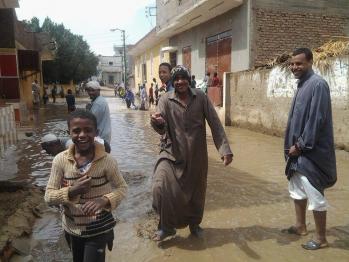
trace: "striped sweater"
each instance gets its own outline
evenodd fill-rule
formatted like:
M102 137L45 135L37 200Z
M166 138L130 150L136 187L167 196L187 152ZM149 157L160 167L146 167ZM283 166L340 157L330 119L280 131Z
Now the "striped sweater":
M84 194L79 195L73 198L69 198L68 194L69 188L74 182L82 176L79 172L74 156L74 145L71 145L67 150L62 152L55 157L53 161L50 177L46 189L45 200L48 204L55 205L61 205L63 209L62 221L63 229L70 234L82 237L89 237L101 234L110 230L115 226L116 222L112 215L111 210L117 207L125 196L127 190L127 186L123 178L120 174L118 169L117 162L108 154L104 150L104 146L95 142L95 155L90 168L85 174L91 178L91 188L89 192ZM103 197L108 198L111 208L102 210L93 215L85 215L81 208L84 203L93 199Z

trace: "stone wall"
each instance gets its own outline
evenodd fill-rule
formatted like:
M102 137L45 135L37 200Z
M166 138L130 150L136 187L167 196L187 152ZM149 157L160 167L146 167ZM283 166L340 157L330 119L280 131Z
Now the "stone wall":
M230 124L275 135L282 136L285 129L291 102L293 96L296 88L296 82L290 72L275 66L271 71L270 69L239 72L227 74L227 85L224 86L230 89L225 91L227 94L224 99L225 106L226 124ZM334 59L330 61L331 67L328 71L320 73L315 67L314 70L319 73L326 79L330 86L332 102L335 142L338 147L349 151L349 57L345 57L338 59Z

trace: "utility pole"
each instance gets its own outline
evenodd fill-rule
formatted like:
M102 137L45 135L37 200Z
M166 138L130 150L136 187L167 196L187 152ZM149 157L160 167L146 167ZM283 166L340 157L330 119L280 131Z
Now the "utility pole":
M126 89L127 79L127 66L126 55L126 51L125 34L125 30L121 30L122 34L123 46L123 56L124 60L123 58L124 66L124 83Z
M125 30L117 28L113 28L115 29L111 29L109 30L113 32L116 31L116 30L121 32L122 33L123 49L123 81L126 88L127 78L127 69L126 52L126 42Z

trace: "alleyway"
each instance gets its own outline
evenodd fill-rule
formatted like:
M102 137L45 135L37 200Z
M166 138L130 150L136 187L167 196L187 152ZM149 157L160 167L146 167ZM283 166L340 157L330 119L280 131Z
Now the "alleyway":
M292 224L294 220L294 210L287 193L287 181L283 174L284 164L282 153L283 139L264 135L241 129L227 127L226 130L235 155L233 163L229 168L223 166L215 149L211 138L209 138L209 175L205 213L202 225L205 230L202 239L190 238L188 229L179 230L176 237L165 242L159 246L147 238L147 233L137 236L153 227L155 222L151 213L151 177L153 166L158 150L158 136L151 128L149 122L149 111L128 110L121 99L108 97L113 128L111 148L113 156L118 160L119 166L129 186L129 192L127 198L117 210L116 215L120 220L115 229L114 250L107 255L109 261L201 261L312 261L349 261L349 210L347 202L349 198L349 153L337 150L338 183L326 193L331 207L328 214L328 239L332 248L311 252L304 251L299 245L311 237L314 229L313 217L308 213L310 235L302 238L281 234L280 230ZM51 158L40 152L38 142L42 133L53 132L63 135L66 129L64 117L65 107L64 103L50 106L50 111L41 110L40 118L33 138L26 140L19 146L23 153L31 149L31 157L19 156L19 160L27 159L28 163L17 172L22 178L28 174L31 182L44 186L48 178ZM69 261L70 255L62 235L58 211L50 208L35 225L32 241L34 261ZM81 99L77 107L83 107L84 103ZM113 93L105 90L105 96Z

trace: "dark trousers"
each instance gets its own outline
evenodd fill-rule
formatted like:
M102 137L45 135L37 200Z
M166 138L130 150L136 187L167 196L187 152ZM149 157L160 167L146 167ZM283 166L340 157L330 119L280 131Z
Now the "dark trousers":
M110 251L112 248L114 238L114 234L113 229L107 232L100 235L95 236L86 238L70 235L69 233L65 232L65 237L70 248L72 252L73 258L73 262L105 262L105 251L107 244Z

